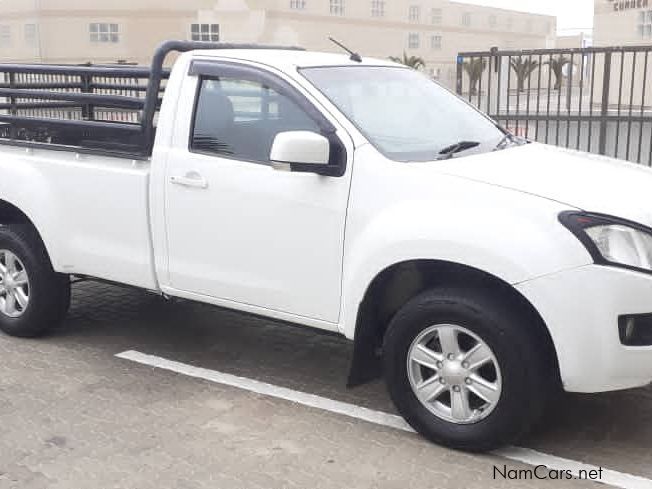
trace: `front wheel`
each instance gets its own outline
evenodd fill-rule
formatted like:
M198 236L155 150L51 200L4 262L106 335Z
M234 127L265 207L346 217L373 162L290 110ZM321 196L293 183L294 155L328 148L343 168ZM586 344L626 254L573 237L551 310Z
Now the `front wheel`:
M0 225L0 330L12 336L23 337L32 337L44 334L57 325L64 319L70 304L70 281L68 276L56 273L53 269L43 243L37 233L29 225L16 225L6 226Z
M459 289L436 289L424 293L413 299L399 311L389 325L384 342L384 366L389 392L398 409L413 428L434 442L457 449L472 451L486 451L512 443L527 432L543 411L546 394L545 358L541 350L537 349L535 337L528 331L528 323L482 291Z

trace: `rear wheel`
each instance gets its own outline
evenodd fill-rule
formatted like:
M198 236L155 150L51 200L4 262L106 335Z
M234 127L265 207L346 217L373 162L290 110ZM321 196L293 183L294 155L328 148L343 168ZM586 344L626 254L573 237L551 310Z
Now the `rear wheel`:
M0 226L0 329L9 335L23 337L34 337L45 333L60 323L67 313L70 303L70 282L68 276L56 273L53 269L43 243L37 233L29 225L12 225L10 226Z
M470 451L485 451L512 443L527 432L543 411L550 381L545 376L546 358L523 319L502 305L500 301L480 291L460 289L436 289L424 293L413 299L398 312L389 326L384 343L384 363L386 379L391 396L399 411L418 432L439 444Z

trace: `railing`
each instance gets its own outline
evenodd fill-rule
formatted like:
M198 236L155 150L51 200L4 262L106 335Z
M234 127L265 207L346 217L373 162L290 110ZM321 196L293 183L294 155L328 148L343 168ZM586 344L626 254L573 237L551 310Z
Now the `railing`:
M601 48L529 50L525 51L501 51L495 48L489 51L460 53L457 62L457 93L515 133L537 141L610 156L652 166L652 55L652 46L632 46Z
M85 72L74 74L27 73L18 71L12 72L6 71L0 74L0 98L8 98L10 102L0 103L0 110L15 115L28 117L79 120L119 120L125 122L140 123L139 111L143 109L146 86L140 82L149 78L149 71L138 74L125 69L125 73L111 77ZM8 67L0 65L0 70L8 70ZM87 66L92 69L99 67Z
M17 141L86 146L97 148L116 146L112 140L121 139L122 149L130 148L134 153L141 152L142 143L138 138L143 129L143 116L146 103L147 84L151 76L151 68L122 65L76 65L1 64L0 69L0 122L6 123L0 131L0 137ZM165 80L169 75L169 71L161 69L161 79ZM158 92L165 90L162 82Z
M183 41L167 41L159 46L154 54L151 67L120 65L76 65L0 64L0 144L40 147L44 145L51 149L69 150L72 146L79 151L146 158L151 154L154 137L156 116L170 71L163 68L165 58L172 52L211 49L297 49L271 46Z

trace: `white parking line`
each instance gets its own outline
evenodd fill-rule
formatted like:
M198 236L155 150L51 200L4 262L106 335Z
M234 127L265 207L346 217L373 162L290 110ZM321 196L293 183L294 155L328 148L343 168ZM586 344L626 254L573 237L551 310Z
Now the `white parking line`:
M147 354L132 350L117 354L116 357L142 364L209 381L268 396L335 413L408 432L415 431L399 416L370 409L250 379L190 365ZM532 450L518 447L509 447L492 452L496 455L511 460L534 466L543 466L556 471L568 471L578 478L582 470L588 472L601 469L599 467L550 455ZM607 469L602 469L602 477L598 482L614 487L626 489L652 489L652 480Z

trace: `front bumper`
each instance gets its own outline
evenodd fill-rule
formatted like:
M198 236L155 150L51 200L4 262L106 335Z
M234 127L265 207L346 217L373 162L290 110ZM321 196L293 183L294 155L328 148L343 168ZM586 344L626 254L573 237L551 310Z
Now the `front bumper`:
M630 347L622 345L619 337L618 320L620 315L652 313L652 275L617 268L594 265L590 265L557 273L515 285L518 290L530 301L540 314L548 327L554 342L560 367L561 378L566 391L586 393L612 391L644 386L652 383L652 346Z

